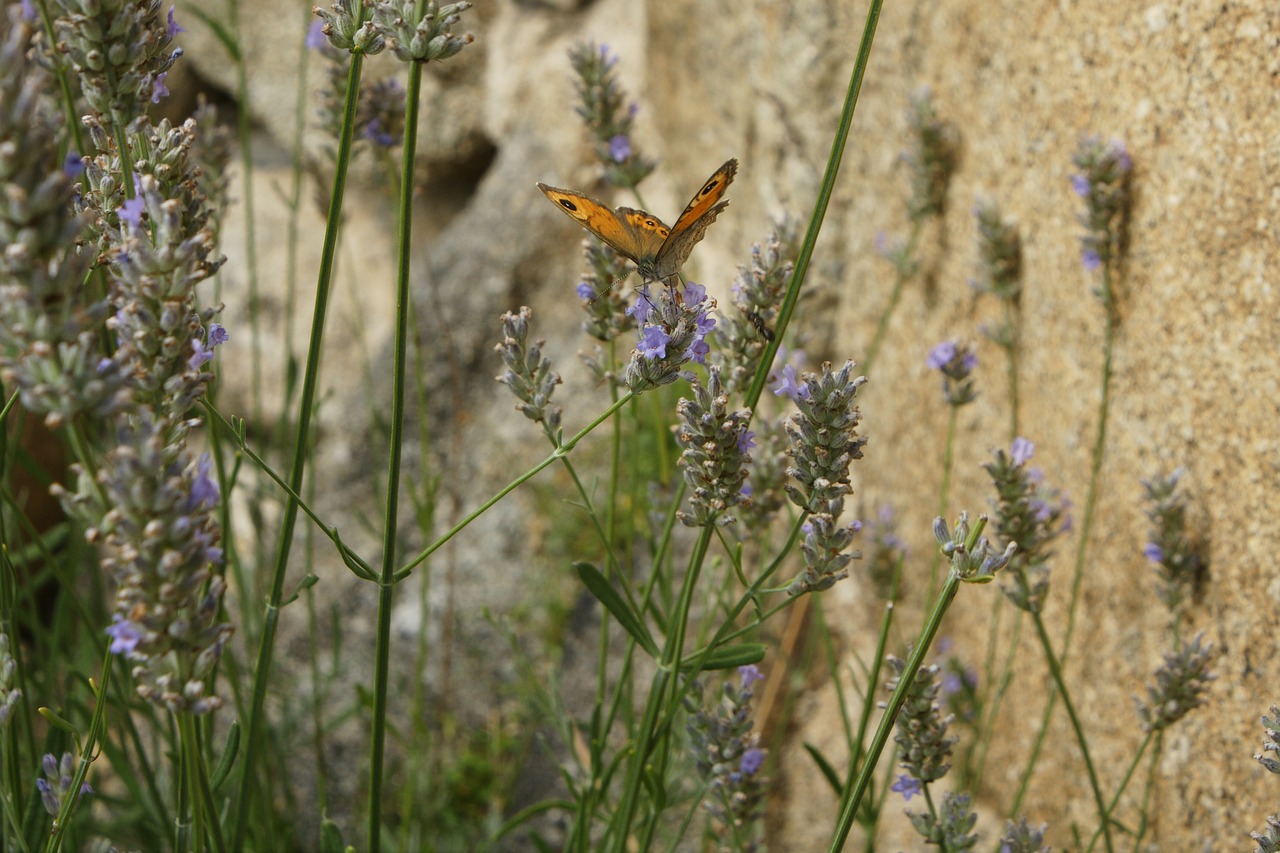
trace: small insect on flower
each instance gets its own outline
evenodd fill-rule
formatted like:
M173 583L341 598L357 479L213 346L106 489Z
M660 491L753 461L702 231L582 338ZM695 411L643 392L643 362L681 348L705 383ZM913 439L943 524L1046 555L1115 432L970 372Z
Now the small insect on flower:
M568 216L598 238L635 263L644 282L659 281L669 286L677 285L679 271L710 225L729 204L722 198L737 172L737 159L730 159L717 169L690 201L671 228L646 211L624 207L612 210L605 204L580 193L539 183L537 187Z

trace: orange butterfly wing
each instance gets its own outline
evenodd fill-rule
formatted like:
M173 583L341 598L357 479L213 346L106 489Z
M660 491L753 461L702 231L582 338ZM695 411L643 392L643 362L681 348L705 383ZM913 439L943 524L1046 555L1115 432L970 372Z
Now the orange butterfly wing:
M708 227L728 204L728 200L720 201L736 174L738 164L736 159L730 159L723 164L704 184L686 206L672 227L669 235L657 255L654 265L655 278L666 279L678 272L688 258L694 247L703 237Z
M593 234L635 263L644 281L658 280L670 285L694 247L703 237L707 228L728 204L722 197L735 176L738 164L736 159L729 159L711 176L685 207L674 226L669 228L656 217L642 210L621 207L614 211L604 204L583 194L538 182L537 187L565 213Z
M616 212L604 204L583 194L550 186L539 182L536 186L559 208L583 227L639 266L650 262L661 248L670 230L659 220L643 211L620 207Z

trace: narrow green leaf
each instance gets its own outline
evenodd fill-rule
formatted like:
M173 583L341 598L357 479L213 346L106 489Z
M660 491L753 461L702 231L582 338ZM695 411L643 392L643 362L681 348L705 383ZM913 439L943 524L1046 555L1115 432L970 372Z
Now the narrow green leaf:
M214 791L218 790L229 776L238 752L241 736L241 730L239 721L233 721L228 730L225 747L217 765L211 775L211 787Z
M682 670L690 670L698 665L700 671L708 671L726 669L760 662L765 657L766 647L763 643L744 643L717 647L708 653L702 650L690 654L682 660L680 666Z
M336 822L329 818L325 818L322 823L320 842L321 853L343 853L348 849L344 844L341 831Z
M622 627L653 657L658 658L658 648L642 618L631 609L627 603L597 568L587 562L574 563L574 569L588 590L615 618Z
M842 790L842 784L834 768L818 750L817 747L805 741L803 747L813 760L824 777L830 785L838 798Z

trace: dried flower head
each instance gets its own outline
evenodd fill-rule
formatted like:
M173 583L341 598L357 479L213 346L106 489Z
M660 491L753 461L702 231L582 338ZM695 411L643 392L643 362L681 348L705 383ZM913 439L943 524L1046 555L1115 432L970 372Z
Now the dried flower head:
M639 290L630 315L640 324L640 340L625 371L625 385L636 394L672 382L686 374L680 369L691 360L703 364L709 348L705 340L717 321L710 315L716 303L706 295L706 288L691 281L681 291L663 286L656 297L650 297L648 287Z
M980 516L977 524L971 530L967 512L961 512L954 533L948 530L945 520L940 517L934 519L933 532L943 554L950 561L950 572L962 581L970 583L987 583L994 579L995 574L1007 565L1017 549L1016 542L1009 542L1004 551L1000 552L981 533L987 522L986 515Z
M653 171L655 164L638 153L633 134L634 119L638 109L636 104L628 103L616 73L617 56L611 53L607 45L584 42L570 49L569 58L574 71L580 103L576 111L583 120L594 141L594 151L603 168L605 180L616 186L633 189Z
M737 279L732 288L732 305L738 310L728 312L717 332L717 338L722 344L718 348L728 384L731 389L745 388L752 380L768 343L774 336L773 326L776 321L794 267L795 245L795 227L788 219L778 223L763 247L759 244L753 245L750 267L740 267Z
M323 22L321 31L328 40L331 46L341 51L371 56L382 52L386 46L386 35L372 20L363 20L361 4L357 4L357 8L353 12L351 0L337 0L329 11L315 6L313 11Z
M976 368L978 363L977 355L968 344L961 344L948 340L934 346L926 359L927 366L931 369L938 370L942 375L942 388L945 401L953 407L960 407L973 401L977 396L973 381L969 377Z
M76 72L84 98L99 117L121 129L145 114L148 104L169 93L163 82L167 73L183 51L172 46L172 38L181 30L170 14L166 16L159 0L57 0L64 13L55 20L59 50Z
M994 202L982 201L976 205L974 212L978 227L979 274L974 286L977 291L991 294L1002 300L1017 305L1021 293L1022 279L1022 253L1020 236L1015 226L1001 218L1001 212Z
M400 61L423 63L451 58L475 40L470 32L456 37L451 28L461 20L461 14L473 5L467 1L441 5L431 1L421 4L414 0L378 0L372 4L372 20Z
M900 765L915 779L927 783L942 778L949 771L952 748L959 740L955 737L947 737L948 727L955 718L951 715L944 716L937 700L940 688L939 668L936 664L921 667L911 678L906 697L895 724L895 741L900 747ZM890 654L886 659L893 673L885 685L885 691L891 693L897 689L906 669L906 661Z
M556 386L562 382L560 376L551 370L550 361L541 353L542 341L530 343L528 338L531 309L523 306L518 314L505 313L502 318L504 340L495 347L507 368L496 379L510 388L520 402L517 408L527 417L542 424L548 436L558 444L561 408L549 402Z
M1044 836L1047 830L1047 824L1042 824L1038 827L1030 827L1025 816L1019 816L1017 821L1010 820L1006 824L1005 830L1000 839L999 853L1051 853L1051 848L1044 843Z
M676 406L680 422L674 431L682 452L678 463L691 490L690 501L693 513L677 512L679 519L688 526L727 525L736 520L725 511L747 500L741 489L746 479L753 434L747 430L752 413L748 409L729 410L729 396L722 383L719 368L712 364L705 387L695 379L692 384L693 399L682 398Z
M977 821L977 815L971 810L969 794L946 792L943 797L940 809L936 816L931 812L919 814L908 811L907 814L916 830L928 843L938 845L943 851L965 851L974 849L978 840L977 834L970 834Z
M763 818L768 779L760 773L768 753L759 747L759 733L752 731L752 684L764 678L755 664L739 667L740 686L726 680L717 708L703 707L702 684L695 683L684 703L690 715L686 724L690 745L698 772L710 790L705 807L720 825L720 834L743 842L736 850L754 851L760 848L756 842L747 840L753 832L752 826Z
M130 659L140 696L173 712L205 713L219 707L222 699L208 692L208 683L233 628L218 620L225 583L216 572L223 560L217 516L219 493L209 457L193 458L185 446L185 426L142 418L136 425L122 431L119 445L107 454L98 477L107 511L101 513L101 527L89 533L104 546L103 566L117 582L114 622L107 632L112 638L112 650Z
M1156 685L1147 687L1148 703L1135 698L1144 731L1155 731L1165 728L1205 703L1204 694L1210 684L1217 676L1208 669L1214 655L1212 644L1202 642L1204 634L1200 632L1190 642L1182 641L1176 650L1165 654L1165 663L1156 671Z
M1049 585L1048 561L1052 553L1049 545L1065 528L1067 503L1056 490L1046 486L1036 470L1026 467L1034 452L1034 444L1021 436L1013 441L1009 453L997 449L994 461L983 466L992 479L997 495L992 502L992 517L997 538L1017 546L1006 571L1007 581L1001 589L1020 608L1029 612L1038 612L1042 609Z
M923 88L912 97L908 116L911 150L902 156L910 168L912 193L908 203L908 211L913 222L929 217L941 217L945 214L947 191L959 162L959 134L953 124L938 117L934 107L930 90Z
M630 267L627 261L609 246L593 238L583 240L583 250L588 270L575 290L588 317L583 323L583 330L600 341L610 341L636 326L636 321L628 310L626 291L617 285L629 275Z
M1073 164L1079 171L1071 176L1072 189L1084 200L1085 210L1080 219L1085 231L1081 239L1083 264L1090 272L1105 267L1109 269L1119 260L1126 246L1128 220L1131 202L1132 159L1121 141L1104 142L1095 136L1082 139L1073 158Z
M1167 476L1158 476L1142 481L1148 506L1145 513L1152 524L1143 553L1154 566L1158 579L1157 595L1171 610L1177 607L1205 570L1205 561L1190 539L1187 532L1187 496L1178 487L1183 471L1179 468Z

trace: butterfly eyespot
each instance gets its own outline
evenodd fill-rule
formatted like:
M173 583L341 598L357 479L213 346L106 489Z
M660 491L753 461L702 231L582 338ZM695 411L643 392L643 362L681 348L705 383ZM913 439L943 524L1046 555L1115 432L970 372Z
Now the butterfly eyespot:
M568 199L558 199L558 203L568 211L573 212L578 212L578 206Z

